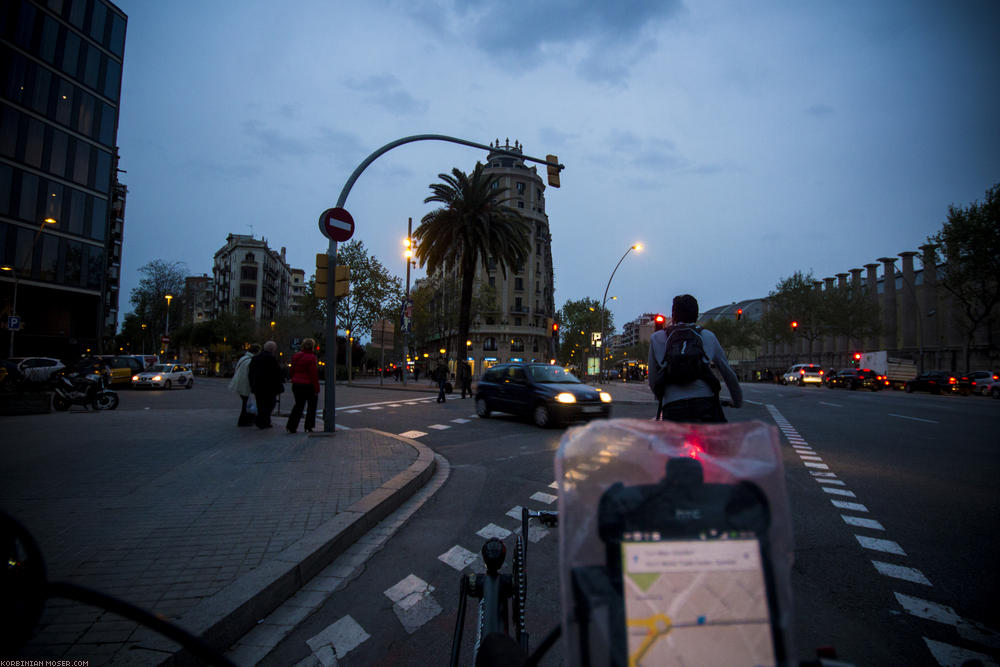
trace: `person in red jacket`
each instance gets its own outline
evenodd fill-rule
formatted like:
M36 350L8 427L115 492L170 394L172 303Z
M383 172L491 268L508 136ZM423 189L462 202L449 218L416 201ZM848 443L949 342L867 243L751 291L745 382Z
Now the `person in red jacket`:
M289 433L296 433L304 407L306 405L305 432L312 432L315 427L317 405L320 389L317 358L313 352L315 345L314 339L308 337L302 341L301 349L292 358L290 370L290 380L295 401L288 418L286 429Z

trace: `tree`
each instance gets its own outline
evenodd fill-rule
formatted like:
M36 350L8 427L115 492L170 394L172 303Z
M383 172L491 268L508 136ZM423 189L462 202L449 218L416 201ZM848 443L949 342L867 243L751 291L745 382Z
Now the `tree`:
M430 347L436 342L450 344L450 337L458 328L459 299L460 295L453 282L445 279L440 275L435 275L420 281L418 286L411 290L410 297L414 301L412 329L409 340L414 351ZM470 313L470 320L479 326L484 318L499 310L497 289L484 280L474 287Z
M433 194L425 199L425 203L437 202L445 205L425 215L413 235L417 242L416 256L421 266L426 265L429 274L456 269L461 282L457 336L454 342L456 358L463 358L470 329L475 272L481 261L490 258L495 259L505 278L509 267L517 267L525 262L530 251L530 224L513 209L505 205L511 198L506 196L507 188L499 185L499 176L485 173L483 164L478 162L470 175L454 168L451 175L439 174L443 182L429 185Z
M762 319L761 332L765 340L776 341L790 341L797 337L809 340L809 354L812 354L813 343L827 333L827 323L823 320L822 291L815 287L816 279L810 274L796 273L778 282L776 289L771 291L768 298L768 311Z
M338 264L350 266L350 294L337 300L337 325L356 340L370 334L376 320L385 318L398 321L404 293L401 278L392 275L376 258L369 255L362 241L356 240L338 246ZM348 363L349 367L352 353L348 352Z
M558 358L563 365L573 365L585 374L587 370L586 351L592 348L592 334L601 331L602 313L601 303L598 299L586 297L580 300L567 300L563 306L557 313L557 319L560 324L560 342ZM614 332L613 315L605 310L605 329L609 336Z
M965 365L968 368L971 349L977 331L998 316L997 307L1000 302L1000 182L987 190L985 200L981 205L977 200L964 209L949 205L948 218L939 232L927 240L939 246L946 263L940 273L940 284L954 296L964 316L958 320L966 336ZM987 326L988 348L993 350L993 341L989 338L991 329Z
M166 331L168 303L164 296L171 295L170 312L175 317L174 323L178 328L182 323L181 315L184 311L183 297L185 284L186 265L181 262L169 262L158 259L149 262L140 268L139 272L142 276L137 287L133 288L130 297L133 313L139 320L140 324L144 324L157 335Z
M823 291L820 299L821 317L830 335L843 336L847 339L847 345L851 347L852 341L860 345L863 339L879 335L881 328L880 309L876 300L872 298L866 285L857 288L853 285L848 284Z

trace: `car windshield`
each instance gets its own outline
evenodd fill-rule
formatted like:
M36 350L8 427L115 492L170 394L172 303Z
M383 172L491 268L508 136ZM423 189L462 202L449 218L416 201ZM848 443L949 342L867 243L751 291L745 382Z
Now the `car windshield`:
M567 368L551 365L549 366L533 366L529 368L530 375L536 382L545 383L580 383L580 380L575 377Z
M147 369L147 372L160 373L164 373L171 372L173 366L169 365L154 365Z

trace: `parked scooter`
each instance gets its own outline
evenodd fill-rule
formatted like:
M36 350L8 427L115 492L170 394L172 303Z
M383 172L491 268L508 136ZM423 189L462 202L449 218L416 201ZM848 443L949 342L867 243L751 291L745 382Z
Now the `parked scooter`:
M59 411L68 411L72 405L81 405L88 409L90 405L96 410L113 410L119 406L119 398L117 392L107 387L109 383L106 373L94 372L87 373L75 371L57 373L53 377L53 407Z

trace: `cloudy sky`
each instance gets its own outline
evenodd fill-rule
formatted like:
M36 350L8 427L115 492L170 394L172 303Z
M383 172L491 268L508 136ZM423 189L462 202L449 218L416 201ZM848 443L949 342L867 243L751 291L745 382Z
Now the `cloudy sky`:
M705 309L765 294L797 269L823 278L918 246L941 227L949 204L967 205L1000 179L1000 40L995 39L1000 7L991 0L944 2L772 2L409 0L245 2L117 0L129 17L119 135L123 180L128 186L121 312L143 265L154 259L185 262L190 275L211 274L212 257L229 232L262 236L309 276L327 241L317 230L318 214L334 204L347 177L366 156L385 143L412 134L445 134L483 143L518 139L529 156L556 154L564 165L561 188L545 193L552 234L557 308L569 299L600 298L614 265L633 242L643 242L646 251L627 257L608 292L619 297L612 307L618 325L646 311L668 311L673 294L692 292ZM356 221L356 235L390 270L406 275L400 247L408 216L416 222L432 208L422 202L439 173L471 168L485 153L450 143L419 142L389 151L362 175L345 204Z

